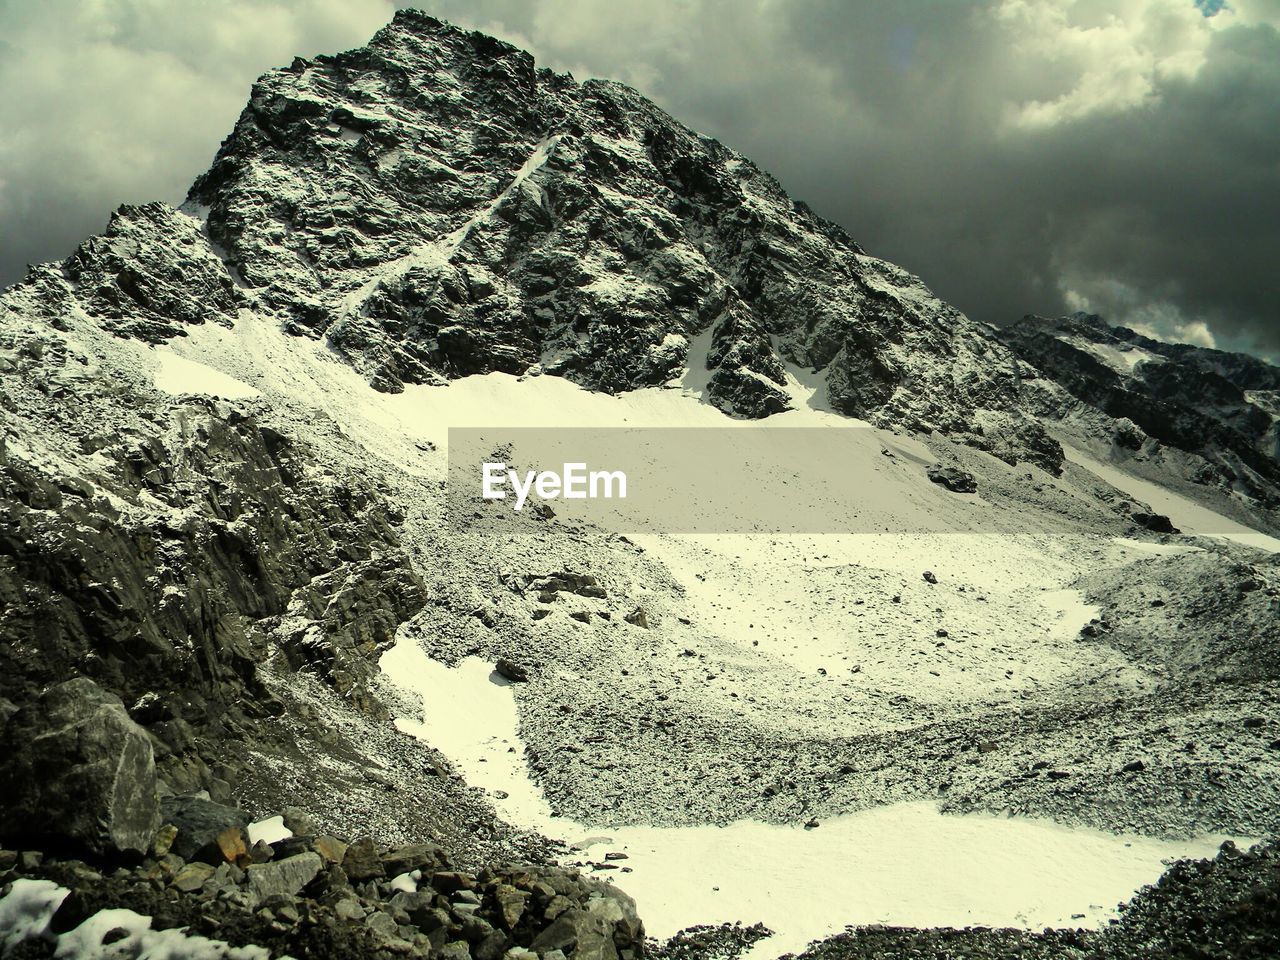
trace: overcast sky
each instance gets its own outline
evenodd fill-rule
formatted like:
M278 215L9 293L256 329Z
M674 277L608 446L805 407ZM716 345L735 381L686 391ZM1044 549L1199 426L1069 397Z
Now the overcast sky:
M686 123L742 151L778 176L791 193L843 225L870 251L919 273L935 291L978 319L1002 324L1029 312L1052 314L1083 308L1165 337L1280 356L1280 0L524 0L441 0L413 5L455 22L496 34L532 51L543 65L628 81ZM234 122L255 76L294 57L357 47L392 15L391 0L0 0L0 283L12 282L27 262L62 258L123 202L180 201Z

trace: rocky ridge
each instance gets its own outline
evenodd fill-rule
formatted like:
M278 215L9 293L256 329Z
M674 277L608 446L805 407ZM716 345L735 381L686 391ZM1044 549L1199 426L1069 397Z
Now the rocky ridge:
M1029 316L999 331L1001 340L1054 384L1041 401L1041 412L1055 419L1076 417L1079 413L1062 404L1062 389L1077 402L1103 414L1111 421L1103 427L1117 457L1142 469L1144 463L1166 482L1178 474L1194 485L1245 499L1256 514L1273 517L1280 504L1280 369L1252 356L1154 340L1127 328L1112 326L1096 315L1079 313L1057 319Z

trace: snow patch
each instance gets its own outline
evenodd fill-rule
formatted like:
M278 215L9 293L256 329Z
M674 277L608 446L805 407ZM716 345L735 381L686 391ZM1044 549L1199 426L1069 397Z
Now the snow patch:
M282 816L277 815L251 824L247 827L248 840L251 845L261 842L272 844L293 836L292 831L285 827Z
M1157 512L1168 516L1174 525L1185 534L1222 538L1271 552L1280 552L1280 539L1258 531L1228 518L1201 504L1149 481L1138 478L1110 464L1103 463L1078 448L1064 443L1063 448L1067 460L1089 471L1100 479L1133 498L1146 502Z
M778 956L854 924L1045 927L1099 926L1116 915L1116 905L1159 876L1169 858L1211 856L1225 837L1178 843L1065 826L1048 821L981 814L946 816L929 802L901 803L830 819L813 829L742 821L726 826L597 828L555 816L527 768L512 689L489 665L473 656L452 669L427 657L413 639L403 635L381 661L382 672L397 686L422 698L422 714L397 719L396 726L442 750L471 784L486 789L507 821L566 841L590 858L621 851L631 872L615 879L635 899L649 933L663 939L691 925L735 921L766 923L776 934L753 950L752 956ZM1081 613L1064 597L1051 598L1076 618Z
M166 346L154 349L154 357L157 363L154 380L157 389L175 396L186 394L204 394L230 399L239 399L260 396L259 391L237 379L207 365L179 355Z
M53 916L70 891L48 880L20 878L13 882L8 894L0 899L0 953L7 954L24 941L41 940L54 944L54 957L93 960L100 958L144 958L148 960L269 960L269 950L258 946L232 947L227 943L189 934L182 928L151 930L152 918L127 909L105 909L97 912L75 928L61 935L52 934L48 927ZM104 938L115 931L124 931L124 936L104 945Z

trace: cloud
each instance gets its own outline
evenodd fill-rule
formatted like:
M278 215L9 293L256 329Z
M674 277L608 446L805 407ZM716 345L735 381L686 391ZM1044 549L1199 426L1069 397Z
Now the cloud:
M1057 313L1083 302L1119 323L1271 354L1280 352L1276 270L1280 243L1280 0L966 0L943 4L925 0L652 0L636 5L590 0L437 0L428 11L530 48L545 66L629 81L687 123L756 159L820 212L844 224L867 248L920 274L938 293L978 319L1001 323L1028 312ZM0 277L12 279L17 261L62 255L122 200L178 199L229 128L256 73L303 55L361 44L391 13L381 1L179 3L175 0L57 1L38 5L0 5L0 82L10 94L0 106L0 238Z
M25 263L64 257L80 239L103 228L110 212L122 202L180 201L194 177L205 169L245 103L252 80L271 66L288 63L297 51L336 50L361 43L392 15L393 4L379 0L177 2L173 0L42 0L38 3L0 2L0 145L0 283L19 278Z

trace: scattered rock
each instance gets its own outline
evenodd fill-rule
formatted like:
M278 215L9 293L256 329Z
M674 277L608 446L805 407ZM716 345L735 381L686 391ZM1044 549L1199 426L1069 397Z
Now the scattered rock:
M502 677L511 682L526 682L530 679L528 670L523 666L505 658L499 658L495 665L495 671Z
M367 836L357 840L347 847L341 866L351 881L356 882L374 879L381 879L387 875L372 839Z
M245 873L251 898L254 905L273 895L291 896L297 893L321 872L322 860L316 853L304 853L292 857L261 864L252 864L246 868Z
M199 859L216 865L227 859L219 845L219 838L233 830L244 830L251 820L246 812L196 796L166 797L161 804L161 812L166 823L176 826L177 833L171 845L172 852L185 860Z

